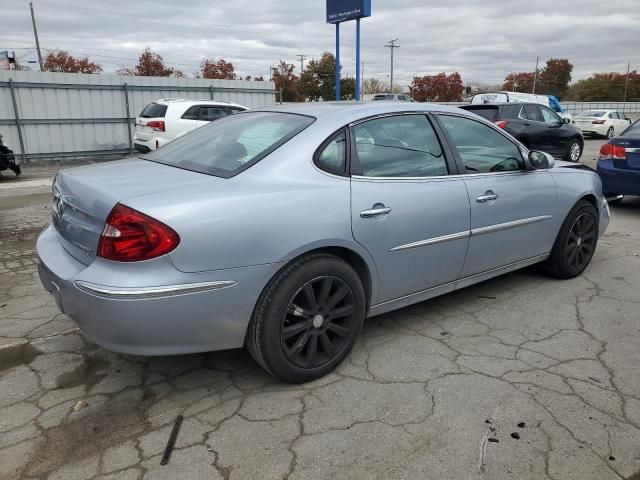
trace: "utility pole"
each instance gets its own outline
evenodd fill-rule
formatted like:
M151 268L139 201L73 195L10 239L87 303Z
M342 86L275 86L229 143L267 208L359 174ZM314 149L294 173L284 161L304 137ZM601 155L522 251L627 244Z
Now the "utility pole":
M536 60L536 64L534 76L532 93L535 94L538 74L539 56L538 56Z
M400 46L394 44L399 40L398 38L391 40L390 40L388 44L384 46L387 48L390 48L390 93L393 93L393 89L394 67L394 49L399 48L400 48Z
M626 102L628 89L628 85L630 70L630 63L628 63L628 66L627 71L625 84L624 97L623 101Z
M302 54L298 54L297 56L300 62L300 74L302 74L304 67L304 61L307 57L306 56Z
M44 69L42 57L39 42L37 30L34 13L33 4L34 3L30 2L30 6L31 16L37 51L38 59L41 72L45 70Z

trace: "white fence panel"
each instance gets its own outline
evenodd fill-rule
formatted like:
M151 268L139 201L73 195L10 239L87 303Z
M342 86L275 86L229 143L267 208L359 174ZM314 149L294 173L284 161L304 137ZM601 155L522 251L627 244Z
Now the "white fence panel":
M53 159L63 157L81 157L105 155L121 155L131 152L135 118L148 103L161 98L210 99L235 102L250 108L256 108L274 105L277 96L274 83L237 80L216 80L185 78L147 77L132 77L41 72L0 71L0 131L12 149L24 159L35 158Z

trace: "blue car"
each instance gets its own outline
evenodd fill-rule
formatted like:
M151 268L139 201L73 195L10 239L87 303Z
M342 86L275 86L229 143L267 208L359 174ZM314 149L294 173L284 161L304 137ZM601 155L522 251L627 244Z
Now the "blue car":
M640 120L638 120L618 136L613 138L601 147L597 168L603 183L603 191L609 199L609 203L619 203L624 195L640 195Z

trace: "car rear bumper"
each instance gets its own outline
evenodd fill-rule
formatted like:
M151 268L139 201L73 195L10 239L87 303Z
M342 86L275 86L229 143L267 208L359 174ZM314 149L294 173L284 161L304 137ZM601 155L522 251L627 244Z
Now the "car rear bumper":
M598 135L605 136L609 128L607 125L595 125L591 124L583 126L575 125L580 129L584 135Z
M599 160L597 166L597 170L601 178L603 191L607 194L634 195L640 195L640 170L633 170L627 169L623 170L615 167L612 160Z
M175 269L167 256L134 264L123 264L97 259L89 266L80 263L64 249L54 228L50 227L40 235L37 244L37 251L40 262L39 271L43 286L54 296L59 309L77 323L84 336L107 350L136 355L169 355L237 348L243 346L246 329L256 302L264 286L280 265L274 264L188 274Z

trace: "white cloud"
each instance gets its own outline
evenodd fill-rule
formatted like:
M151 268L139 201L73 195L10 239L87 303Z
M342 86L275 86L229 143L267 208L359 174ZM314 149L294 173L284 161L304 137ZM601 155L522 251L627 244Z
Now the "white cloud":
M395 76L399 83L408 84L413 74L459 71L466 81L499 82L511 71L533 71L537 55L543 60L552 57L568 58L574 65L574 79L582 78L596 71L624 71L628 62L640 69L637 45L637 26L640 22L639 0L535 0L449 0L446 4L419 0L373 0L373 16L362 21L362 60L365 64L365 75L387 79L389 67L389 50L383 47L389 39L398 37L401 48L396 50ZM133 64L138 53L147 45L162 55L166 61L188 73L194 73L203 56L220 57L232 62L241 74L268 75L269 67L282 59L297 66L296 54L318 57L324 50L334 50L334 28L324 23L324 2L303 0L196 0L182 3L150 1L40 0L35 3L41 45L45 48L63 48L74 54L85 54L112 73L122 64ZM5 0L3 7L3 33L0 48L33 47L28 3L21 0ZM354 74L355 23L342 24L342 62L345 74ZM34 61L35 52L16 50L18 55Z

